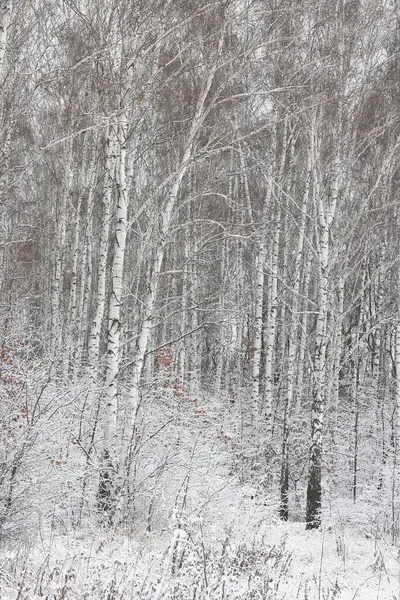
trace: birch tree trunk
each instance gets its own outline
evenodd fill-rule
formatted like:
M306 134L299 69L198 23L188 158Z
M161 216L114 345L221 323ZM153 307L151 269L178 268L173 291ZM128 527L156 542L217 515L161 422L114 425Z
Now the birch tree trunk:
M289 504L288 500L289 486L289 459L291 419L291 413L295 391L294 388L296 369L296 353L297 347L298 317L299 299L304 253L304 240L306 229L308 204L309 200L311 175L311 158L309 153L308 160L306 180L301 209L301 213L299 233L294 265L294 280L292 292L292 300L290 304L290 316L288 350L287 377L286 399L284 409L283 436L282 447L282 462L280 480L280 515L283 520L288 520L289 514ZM299 389L297 393L299 396Z
M298 363L296 381L297 397L295 410L297 416L299 414L304 396L304 378L306 363L307 342L309 333L309 298L308 300L311 276L311 257L305 252L305 258L304 279L302 284L303 306L302 313L300 316L300 335L298 357Z
M331 415L331 422L332 424L331 431L336 433L337 429L337 419L339 403L339 382L340 363L343 343L342 336L342 327L344 308L345 286L344 276L340 275L339 277L337 295L338 293L336 317L333 329L333 350L331 360L331 368L332 372L329 381L328 396L330 399L330 411L333 415Z
M328 303L330 253L330 231L335 215L338 193L340 159L335 159L332 166L330 195L327 203L324 202L323 193L320 182L320 172L316 160L321 161L317 132L314 124L314 136L311 150L313 158L313 182L314 200L316 204L318 221L317 230L319 277L318 281L317 316L314 355L312 392L311 439L307 493L306 518L306 529L320 528L321 522L322 488L322 455L323 427L325 402L326 364L326 328Z
M107 261L109 242L109 234L111 215L112 196L115 183L116 157L117 147L118 142L117 135L117 127L113 125L109 125L106 138L106 157L105 174L102 199L103 204L102 221L100 237L100 244L98 265L97 286L97 290L95 304L95 311L90 333L88 355L89 368L92 378L95 379L98 370L101 329L103 321L106 301L106 283Z
M188 356L187 349L188 345L185 336L188 329L188 323L190 300L190 240L189 225L186 225L184 233L184 245L183 254L184 260L182 290L182 312L181 335L183 336L179 358L179 364L180 380L184 389L186 389L188 366ZM190 214L190 204L187 212Z
M111 289L108 313L108 334L106 364L106 376L104 398L103 437L103 450L99 486L99 509L111 522L114 516L116 496L116 475L118 468L118 450L117 427L118 395L117 375L118 375L121 356L121 346L120 342L123 277L127 229L127 213L128 209L127 182L126 144L127 130L127 113L123 109L118 122L117 135L118 151L116 181L117 196L116 225L114 244L114 253L111 271Z
M395 341L395 351L396 373L396 386L395 390L396 406L395 435L395 449L396 473L397 485L399 482L399 477L398 466L400 446L400 319L397 320L395 332L396 336ZM398 310L400 310L400 302L398 299ZM400 275L400 272L397 274Z
M53 259L53 270L51 288L51 347L53 354L57 354L61 350L63 318L62 301L63 271L64 261L67 211L72 178L72 136L66 143L64 157L64 174L61 192L61 199L59 203L55 202L56 208L56 217L55 221L56 225L55 243Z
M84 195L84 182L87 169L87 150L85 140L83 140L82 159L78 180L77 191L78 196L76 205L74 209L75 214L74 219L74 230L72 250L72 264L69 303L69 308L67 317L64 354L64 370L63 377L66 382L71 366L75 370L76 365L73 359L76 354L76 347L74 347L74 339L77 332L78 302L78 261L81 254L81 212ZM81 270L81 279L83 276L84 270Z
M224 369L230 369L230 355L226 356L226 352L224 352L226 345L226 335L227 325L222 318L222 321L219 326L219 346L217 352L217 364L215 382L215 392L218 398L226 382L224 379ZM220 269L221 293L218 301L219 307L219 313L222 317L226 308L225 298L227 281L227 252L228 242L226 237L224 234L221 243L221 258Z
M265 348L265 372L264 377L265 381L264 402L266 435L268 442L271 438L272 434L272 411L273 389L273 362L276 337L277 302L278 298L278 265L279 245L281 229L281 207L277 207L277 218L274 227L274 234L272 239L271 258L271 264L268 279L267 299L268 307L268 313L266 325Z
M79 304L77 325L78 333L76 360L77 368L80 369L83 365L83 358L87 350L86 346L88 329L90 325L88 320L92 288L92 268L93 246L93 213L97 171L96 151L94 150L92 156L91 166L89 172L89 187L87 196L86 223L84 239L83 264L82 265L79 298ZM98 142L98 136L96 136L94 143L95 149Z
M256 281L254 317L255 328L253 346L252 379L251 413L252 417L252 426L257 428L260 408L259 404L260 382L261 355L262 347L263 319L264 280L265 278L264 274L266 255L265 235L262 235L256 260Z
M4 78L4 70L5 58L7 43L8 30L10 23L12 3L11 0L5 0L1 3L0 30L0 86L2 86Z
M353 456L352 491L353 500L355 503L357 496L357 490L358 482L357 478L358 472L358 452L359 430L359 398L360 376L362 368L362 356L360 347L362 326L365 317L364 310L364 298L361 296L358 320L355 328L354 339L352 351L352 369L353 367L351 386L351 397L354 415L354 421L353 434L354 438L353 443Z
M243 358L244 350L244 324L246 317L244 313L244 292L243 288L245 276L245 271L243 265L244 241L238 237L235 241L235 259L234 270L236 274L235 301L238 310L235 322L236 350L236 355L235 366L237 374L237 384L240 390L243 384L243 371L245 362ZM235 165L233 153L231 154L230 163L229 192L229 196L235 211L238 216L238 226L243 227L246 222L246 215L249 215L249 223L253 223L253 220L250 200L245 199L246 205L243 204L240 193L239 176L235 171ZM253 402L252 400L251 413L253 410ZM249 210L245 209L249 206Z
M252 377L251 412L252 419L251 424L257 429L259 424L260 404L260 379L262 350L263 330L263 314L266 260L267 254L266 230L268 210L270 207L273 190L274 182L272 174L268 179L266 194L262 208L261 228L257 242L256 267L256 276L254 310L254 339L253 344ZM252 223L251 202L247 177L245 176L245 197L247 210ZM274 135L274 140L272 154L274 159L276 137ZM244 160L241 153L241 165L244 169ZM262 412L264 415L264 408Z

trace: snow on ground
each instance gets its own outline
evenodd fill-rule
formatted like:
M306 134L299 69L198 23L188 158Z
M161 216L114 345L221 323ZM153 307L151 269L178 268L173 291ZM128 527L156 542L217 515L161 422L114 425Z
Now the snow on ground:
M121 531L99 533L95 531L66 536L58 535L25 548L3 553L0 560L0 597L4 600L50 598L55 600L62 599L177 599L204 598L293 600L298 598L304 600L399 600L399 566L397 550L383 539L375 539L348 529L342 530L333 526L321 531L305 531L303 523L282 523L275 521L269 527L265 526L245 538L237 539L237 531L231 530L225 539L218 539L195 523L187 527L188 531L148 532L133 529L129 534Z
M0 600L363 600L400 600L399 555L377 518L382 508L377 499L367 494L355 505L350 499L327 497L323 531L306 531L304 522L300 522L304 498L293 496L290 503L298 522L282 523L277 516L278 492L276 482L258 483L264 470L249 473L246 456L255 455L250 440L241 445L223 419L223 411L215 411L213 402L199 397L195 403L179 406L178 417L159 402L145 412L147 419L138 429L142 440L136 451L136 474L132 515L127 514L126 525L113 530L99 529L96 525L94 507L90 505L80 528L74 529L72 515L79 503L81 485L74 452L64 457L61 465L50 465L37 486L31 488L25 504L21 502L19 520L10 523L0 550ZM163 435L154 435L162 423L171 423L162 429ZM42 469L40 454L34 454L38 469Z

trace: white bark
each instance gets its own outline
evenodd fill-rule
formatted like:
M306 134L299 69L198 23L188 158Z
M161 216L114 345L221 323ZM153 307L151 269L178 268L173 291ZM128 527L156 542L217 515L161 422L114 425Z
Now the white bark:
M88 317L90 305L90 299L92 288L92 265L93 243L93 208L97 173L96 152L98 137L95 135L94 148L89 173L89 187L87 195L86 225L83 258L83 262L81 272L81 277L79 299L79 305L77 326L78 330L77 358L76 362L78 368L82 367L82 358L85 350L86 338L89 326Z
M262 336L263 330L263 307L265 270L266 248L264 235L260 243L255 265L256 271L255 296L254 317L254 333L253 350L252 373L252 384L251 407L252 426L258 427L259 408L260 369L261 365Z
M98 367L101 330L104 316L106 300L106 281L107 261L109 241L109 232L111 216L111 202L115 181L117 143L116 126L110 125L107 132L106 141L106 170L103 188L103 194L102 199L103 205L102 222L100 238L99 259L97 281L97 290L95 306L95 313L90 332L89 347L88 351L89 355L89 368L93 378L95 377Z
M344 278L341 274L339 277L337 293L338 295L338 300L335 320L333 326L332 344L333 348L330 363L330 371L328 379L328 387L327 394L331 411L335 416L336 421L338 415L339 395L339 380L340 364L342 349L342 325L344 309ZM330 427L336 432L337 429L336 422Z
M189 381L189 392L192 397L196 395L200 381L201 372L200 371L201 355L200 342L201 338L196 331L199 325L199 314L195 307L195 300L197 291L199 287L198 280L198 264L193 260L191 264L191 291L192 305L193 307L190 313L190 329L195 332L190 336L189 343L189 362L190 366ZM196 248L194 251L196 255Z
M292 292L291 309L289 332L288 360L287 377L286 405L285 409L289 415L293 402L296 365L296 358L298 323L299 298L304 254L304 242L307 219L307 214L310 190L311 169L309 156L306 182L301 209L301 215L298 239L294 265L294 280Z
M2 171L0 178L0 197L4 197L7 192L9 186L10 180L10 159L12 148L11 149L12 134L12 128L11 123L7 123L6 128L4 143L2 151L2 160L3 164Z
M281 232L280 253L281 257L279 271L279 277L280 281L287 281L288 263L289 235L290 231L288 223L289 210L288 209L288 194L291 195L291 186L293 171L292 165L294 154L294 139L293 135L289 135L288 128L288 117L285 115L282 138L282 149L280 155L277 183L278 188L276 194L278 204L279 203L281 215ZM286 362L285 358L288 334L286 324L288 320L287 315L287 289L284 284L279 290L280 301L277 310L277 323L278 325L276 335L276 355L275 360L277 375L280 382L286 372ZM285 174L285 165L287 165L287 174Z
M78 308L77 303L78 297L77 293L78 289L78 261L81 254L80 233L81 235L81 211L84 194L84 180L86 173L87 164L85 158L86 145L84 141L82 161L78 181L77 189L78 196L77 203L74 209L75 213L74 224L74 232L72 248L72 263L69 304L69 308L67 317L64 353L64 381L67 377L71 366L75 367L73 359L75 352L75 346L74 341L75 335L78 330L77 325Z
M183 273L182 296L182 312L181 335L184 336L188 329L188 320L189 318L188 309L190 305L190 244L189 227L186 225L184 235L184 262ZM180 355L180 380L183 387L186 388L188 372L188 365L187 340L183 337ZM190 216L188 220L190 221Z
M235 273L236 277L235 296L235 303L237 307L237 313L234 325L235 329L236 351L236 356L235 367L237 378L237 384L240 389L242 387L244 362L243 358L244 350L243 344L244 332L244 325L245 315L243 314L244 302L243 284L245 279L245 271L243 265L243 242L239 237L235 242ZM232 200L232 203L238 215L240 215L239 220L240 225L244 224L245 218L243 207L240 201L238 179L238 175L231 175L229 182L229 195ZM235 168L232 156L230 171L234 174Z
M239 144L240 170L241 182L243 187L244 197L244 206L240 207L242 214L242 219L246 213L249 222L252 223L253 221L253 215L249 185L247 173L247 166L245 161L243 148L243 144Z
M266 433L267 440L271 437L272 431L272 410L273 388L273 363L275 343L276 326L278 291L278 264L279 244L281 229L281 207L279 207L272 244L271 255L271 265L268 278L267 299L268 313L266 325L265 348L265 379L264 402Z
M65 149L64 172L63 184L61 191L61 200L59 203L55 202L56 208L56 217L55 222L56 226L54 252L52 281L51 288L51 346L53 353L57 353L61 348L63 320L62 297L63 272L66 229L67 210L70 192L72 177L72 136L66 143Z
M298 344L298 316L299 298L304 252L304 242L306 227L307 212L310 189L311 168L309 155L306 181L301 209L301 214L297 248L294 265L294 280L292 292L288 345L288 355L286 381L287 379L286 398L284 409L281 479L280 485L281 491L281 501L280 514L283 519L287 521L289 514L288 498L289 486L289 441L291 426L291 413L293 404L296 367L296 352ZM303 369L303 364L300 362L299 368ZM299 397L299 391L297 393Z
M396 345L395 350L396 372L396 411L397 413L395 429L396 443L396 450L398 453L400 446L400 319L396 324ZM400 302L399 307L400 309Z
M230 366L232 347L227 345L227 325L223 318L227 305L225 298L228 280L227 275L227 247L228 243L225 235L223 235L223 239L221 241L221 257L220 268L221 292L219 299L219 313L221 321L219 328L219 337L218 358L215 381L215 392L217 396L226 382L226 376L224 379L224 368L228 369Z
M5 57L7 45L8 30L10 25L11 11L12 4L11 0L2 0L0 7L1 12L0 21L0 87L3 83L4 77L4 71Z
M321 174L319 170L320 150L318 146L316 127L312 145L313 167L313 179L314 199L316 204L318 221L317 228L318 258L319 275L318 284L318 312L317 316L313 370L312 375L313 379L312 422L309 475L308 479L306 520L308 528L320 527L321 517L320 512L322 491L321 486L322 452L323 430L325 407L326 359L327 338L326 333L328 302L330 253L330 231L335 215L338 194L340 167L339 157L335 159L332 166L330 193L327 201L325 204L320 183Z
M297 415L299 414L304 394L304 388L305 356L306 356L308 333L309 303L308 298L311 276L311 259L309 255L305 260L305 270L302 288L302 295L304 299L304 309L300 321L300 331L301 329L298 356L298 363L296 385L297 393L296 406L295 410Z
M111 289L108 313L108 336L106 362L105 405L104 432L104 448L108 451L112 450L115 458L116 454L117 408L117 378L120 362L121 308L126 240L127 228L127 214L128 206L126 168L126 149L127 117L124 110L120 117L117 130L118 150L117 176L116 180L117 188L116 231L115 231L113 263L111 269Z
M262 209L262 218L260 236L258 243L256 258L256 280L255 291L254 314L254 334L253 349L252 372L251 414L251 425L257 428L258 424L260 409L259 403L260 387L261 353L262 347L263 325L263 306L267 249L266 242L266 225L268 209L269 209L274 185L274 180L271 175L268 180L266 195ZM273 154L275 150L275 138L274 136ZM250 206L250 199L249 197L246 204ZM240 164L244 165L243 160Z

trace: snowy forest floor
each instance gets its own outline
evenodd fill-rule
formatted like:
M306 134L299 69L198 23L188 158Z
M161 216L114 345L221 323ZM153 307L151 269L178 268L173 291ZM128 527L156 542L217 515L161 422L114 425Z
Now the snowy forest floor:
M294 600L329 600L333 599L354 600L390 600L399 598L399 565L396 549L381 539L374 539L348 528L305 532L303 523L274 523L269 526L265 524L256 531L249 531L237 540L232 528L230 537L223 539L213 536L212 529L203 530L202 538L194 530L185 538L182 532L181 548L177 548L177 533L132 531L130 535L118 532L101 535L97 532L66 536L58 535L17 550L2 553L0 561L1 592L0 597L5 600L46 598L57 599L178 599L204 598Z
M126 508L125 527L99 528L96 519L96 463L90 472L71 421L75 408L80 411L82 390L67 390L63 396L56 387L46 391L46 406L52 406L49 416L45 411L29 429L17 428L11 443L21 448L11 513L3 523L0 553L0 600L130 600L251 600L400 600L399 554L390 536L391 509L397 506L391 499L389 480L379 487L375 481L364 481L357 502L353 503L342 463L335 464L341 471L341 483L326 477L325 485L323 524L322 531L306 531L303 512L305 501L305 479L300 479L290 498L291 520L285 524L278 517L278 482L275 469L268 482L261 480L266 471L256 460L251 437L243 434L240 401L233 405L207 394L198 394L197 400L176 402L165 389L147 397L145 408L136 426L138 442L135 451L132 499ZM91 407L89 399L85 406L86 413L78 412L81 422L90 424ZM250 460L256 465L251 473Z

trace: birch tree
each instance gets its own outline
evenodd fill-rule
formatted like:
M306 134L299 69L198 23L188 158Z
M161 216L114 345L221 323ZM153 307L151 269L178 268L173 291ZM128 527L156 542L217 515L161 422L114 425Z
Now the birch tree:
M293 269L293 283L291 291L290 318L288 341L288 356L286 382L286 396L284 408L282 451L282 462L280 480L280 517L288 521L289 513L289 458L291 423L291 415L295 393L299 399L300 389L295 390L296 376L296 357L297 353L299 320L298 318L301 282L304 263L304 254L305 236L308 223L307 223L311 178L311 158L309 150L308 154L303 197L300 209L300 216L298 232L298 236ZM304 357L299 356L299 371L303 368Z
M307 505L306 518L307 528L315 528L321 525L322 467L323 426L325 407L324 388L326 377L326 349L327 341L326 336L329 284L330 248L330 232L335 216L339 187L340 165L339 157L335 158L331 170L329 195L327 200L324 199L320 181L321 170L319 165L320 155L320 142L318 132L319 124L314 119L313 123L311 149L313 167L313 185L314 199L318 221L317 231L318 255L318 283L317 314L313 371L312 422L309 473L307 492Z
M109 242L109 234L112 204L112 196L115 183L115 176L117 153L117 146L116 125L108 125L106 135L106 156L105 171L102 198L102 216L100 238L99 259L97 279L97 288L95 300L95 305L94 318L91 326L88 352L89 367L93 378L99 366L99 356L101 329L105 310L106 300L106 285L107 261Z
M100 474L99 493L99 507L111 519L115 501L115 474L117 470L118 445L117 447L118 387L117 378L119 371L121 356L121 317L124 267L127 227L128 196L127 181L127 149L126 145L127 133L127 115L122 105L117 130L117 140L118 146L116 172L117 203L116 214L116 226L114 242L114 253L111 271L111 288L108 312L108 324L106 364L106 369L103 423L103 462Z
M3 85L4 73L4 66L7 44L8 29L9 29L11 14L12 5L11 0L4 0L1 5L0 28L0 81Z

